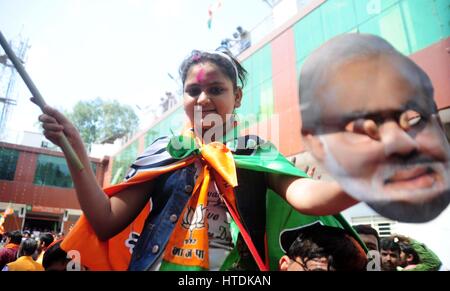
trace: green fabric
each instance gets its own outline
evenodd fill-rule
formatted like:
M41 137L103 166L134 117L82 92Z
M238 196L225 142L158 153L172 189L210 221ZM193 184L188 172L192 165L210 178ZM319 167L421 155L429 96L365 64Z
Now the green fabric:
M263 172L288 175L302 177L306 178L308 175L302 171L297 168L282 155L276 148L272 143L268 142L257 148L256 152L251 155L233 155L235 160L236 167L239 168Z
M176 264L171 263L166 261L162 261L159 271L208 271L204 269L199 267L184 266Z
M416 251L419 256L420 260L420 263L418 264L412 269L404 270L407 271L438 271L441 265L441 262L437 255L423 244L418 242L419 241L411 240L410 244L412 248Z
M346 229L363 247L367 253L367 249L359 237L348 223L340 214L331 216L310 216L302 214L297 211L273 191L269 190L267 197L267 214L266 212L267 229L268 247L269 253L270 271L278 270L278 264L279 260L284 254L281 248L279 239L282 231L288 229L293 229L308 225L318 221L320 221L322 225Z
M240 258L239 252L238 249L235 243L235 246L225 260L221 268L220 267L220 271L230 271L235 270L235 269L239 262Z
M237 243L238 237L240 232L238 227L233 218L230 217L231 220L230 225L230 231L234 247L233 249L227 257L222 266L220 270L222 271L226 271L234 269L237 265L239 261L240 258L239 253L237 247Z
M180 159L180 160L199 153L199 150L197 145L194 139L188 136L175 136L170 139L170 140L169 144L168 144L166 149L171 156L176 159Z
M345 229L352 234L363 247L367 251L366 247L354 230L340 214L332 216L310 216L302 214L297 211L272 190L268 189L267 198L267 203L266 230L268 242L268 247L270 270L278 270L278 261L284 255L279 243L279 238L282 231L286 229L301 227L319 221L324 225L333 227L337 227ZM268 142L256 147L255 151L250 155L233 155L235 162L237 168L269 173L295 176L305 178L309 177L306 173L297 168L280 153L272 143ZM167 147L168 152L175 158L179 159L183 159L193 154L199 154L198 146L192 138L184 136L185 137L173 137ZM226 259L221 270L232 270L236 266L240 259L236 246ZM184 267L163 262L164 267L160 270L190 270L191 268L184 269ZM239 231L236 224L231 226L233 240L235 247Z

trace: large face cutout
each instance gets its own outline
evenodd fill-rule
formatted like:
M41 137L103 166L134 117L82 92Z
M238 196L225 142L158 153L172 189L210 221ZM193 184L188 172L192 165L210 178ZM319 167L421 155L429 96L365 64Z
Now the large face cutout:
M359 200L365 202L381 215L391 219L407 222L424 222L433 219L446 208L450 200L450 148L439 120L426 96L420 84L418 73L401 64L399 60L386 57L378 57L353 60L340 66L325 88L320 93L323 126L317 131L317 136L323 148L322 155L317 157L348 194Z

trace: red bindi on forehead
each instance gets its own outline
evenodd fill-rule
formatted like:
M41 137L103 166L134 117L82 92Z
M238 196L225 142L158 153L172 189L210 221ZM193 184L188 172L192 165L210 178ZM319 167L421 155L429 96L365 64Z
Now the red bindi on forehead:
M205 70L202 66L202 69L201 67L196 76L196 78L197 82L201 83L205 78Z
M218 67L213 64L207 63L200 63L192 67L188 74L186 83L190 83L194 82L199 83L206 83L223 81L224 76Z

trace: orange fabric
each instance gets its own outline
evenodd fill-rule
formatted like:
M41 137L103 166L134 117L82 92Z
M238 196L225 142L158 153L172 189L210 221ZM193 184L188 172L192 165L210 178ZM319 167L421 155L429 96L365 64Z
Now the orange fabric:
M130 249L126 245L127 240L133 232L140 233L142 230L146 219L150 211L150 205L147 205L133 222L117 235L107 241L101 241L97 236L84 215L81 216L74 227L61 243L61 248L67 252L74 250L79 252L82 265L88 267L89 270L96 271L117 270L115 271L127 270L131 256ZM162 170L158 171L149 171L141 172L126 182L106 188L104 192L111 197L130 186L151 180L165 173L181 168L185 167L195 161L194 157L185 161L166 167Z
M13 249L19 250L17 249L19 249L19 245L17 244L9 243L5 245L4 248Z
M36 262L42 265L43 261L43 259L45 251L41 251L41 252L36 260Z
M227 208L237 225L257 264L261 271L269 271L268 264L263 262L254 245L248 233L245 229L240 220L237 209L234 192L234 187L238 186L235 164L231 151L224 144L215 142L202 146L201 153L204 163L203 170L195 185L193 195L183 213L182 217L177 224L167 246L163 258L167 262L185 266L194 266L209 270L208 247L208 228L206 214L207 197L210 180L213 178L221 193Z
M32 257L30 256L22 256L15 261L10 263L5 266L7 266L9 271L44 271L44 269L42 265L34 261Z
M14 209L10 206L8 206L3 213L0 214L0 234L4 234L5 232L4 226L3 225L5 221L7 216L10 215L14 214Z
M177 223L166 248L163 258L167 262L179 265L199 267L208 270L209 268L208 219L206 217L206 207L207 205L209 184L212 179L210 170L217 171L222 179L219 181L233 187L237 186L237 180L235 164L231 151L221 143L216 142L201 146L200 149L203 167L201 174L196 182L192 196L184 210L180 219Z
M164 253L163 259L168 262L185 266L197 266L205 269L209 269L208 235L208 220L206 217L206 210L210 177L208 167L205 165L202 172L195 185L193 194L187 205L184 209L181 216L174 229Z
M227 183L233 187L235 187L238 185L237 178L236 169L233 156L230 150L222 143L215 142L209 144L202 147L201 152L202 156L207 162Z
M185 208L182 215L177 224L164 254L164 259L173 263L190 266L199 266L207 270L209 265L208 252L208 234L207 219L205 218L208 189L212 171L212 177L223 194L229 210L244 236L246 241L249 246L253 245L249 236L240 222L236 206L233 188L237 186L237 179L235 163L231 151L221 143L215 142L200 147L201 155L192 157L182 162L165 167L157 171L153 170L139 172L132 178L126 182L104 189L107 196L112 196L130 186L151 180L165 173L185 167L191 164L197 159L201 159L203 166L202 175L197 179L192 196ZM120 233L107 241L100 241L84 215L80 219L61 245L65 251L76 250L80 252L81 258L81 264L92 270L126 270L131 258L131 254L125 243L132 232L140 233L151 208L146 208L139 215L134 222ZM187 218L197 215L199 232L182 225L187 226L183 219L188 212ZM186 249L189 258L177 256L177 250ZM264 264L257 258L258 265L264 270ZM259 257L255 249L252 255ZM195 244L187 245L195 240ZM197 251L197 259L193 258Z

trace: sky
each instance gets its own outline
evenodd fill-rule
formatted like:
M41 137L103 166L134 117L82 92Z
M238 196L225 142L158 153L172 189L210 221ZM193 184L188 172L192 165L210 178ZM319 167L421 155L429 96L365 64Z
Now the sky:
M177 82L171 79L168 74L178 78L178 67L181 62L193 49L212 50L218 47L222 39L231 37L238 25L250 30L254 27L271 12L269 6L261 0L222 0L222 7L214 13L211 30L208 26L208 8L219 0L0 0L0 29L6 38L14 41L20 39L29 40L30 47L27 54L26 69L47 103L61 110L69 110L78 100L90 100L98 97L117 100L121 103L139 107L157 106L165 91L174 91L179 89ZM35 129L40 111L28 99L31 95L18 76L17 104L9 121L9 129L15 131Z

